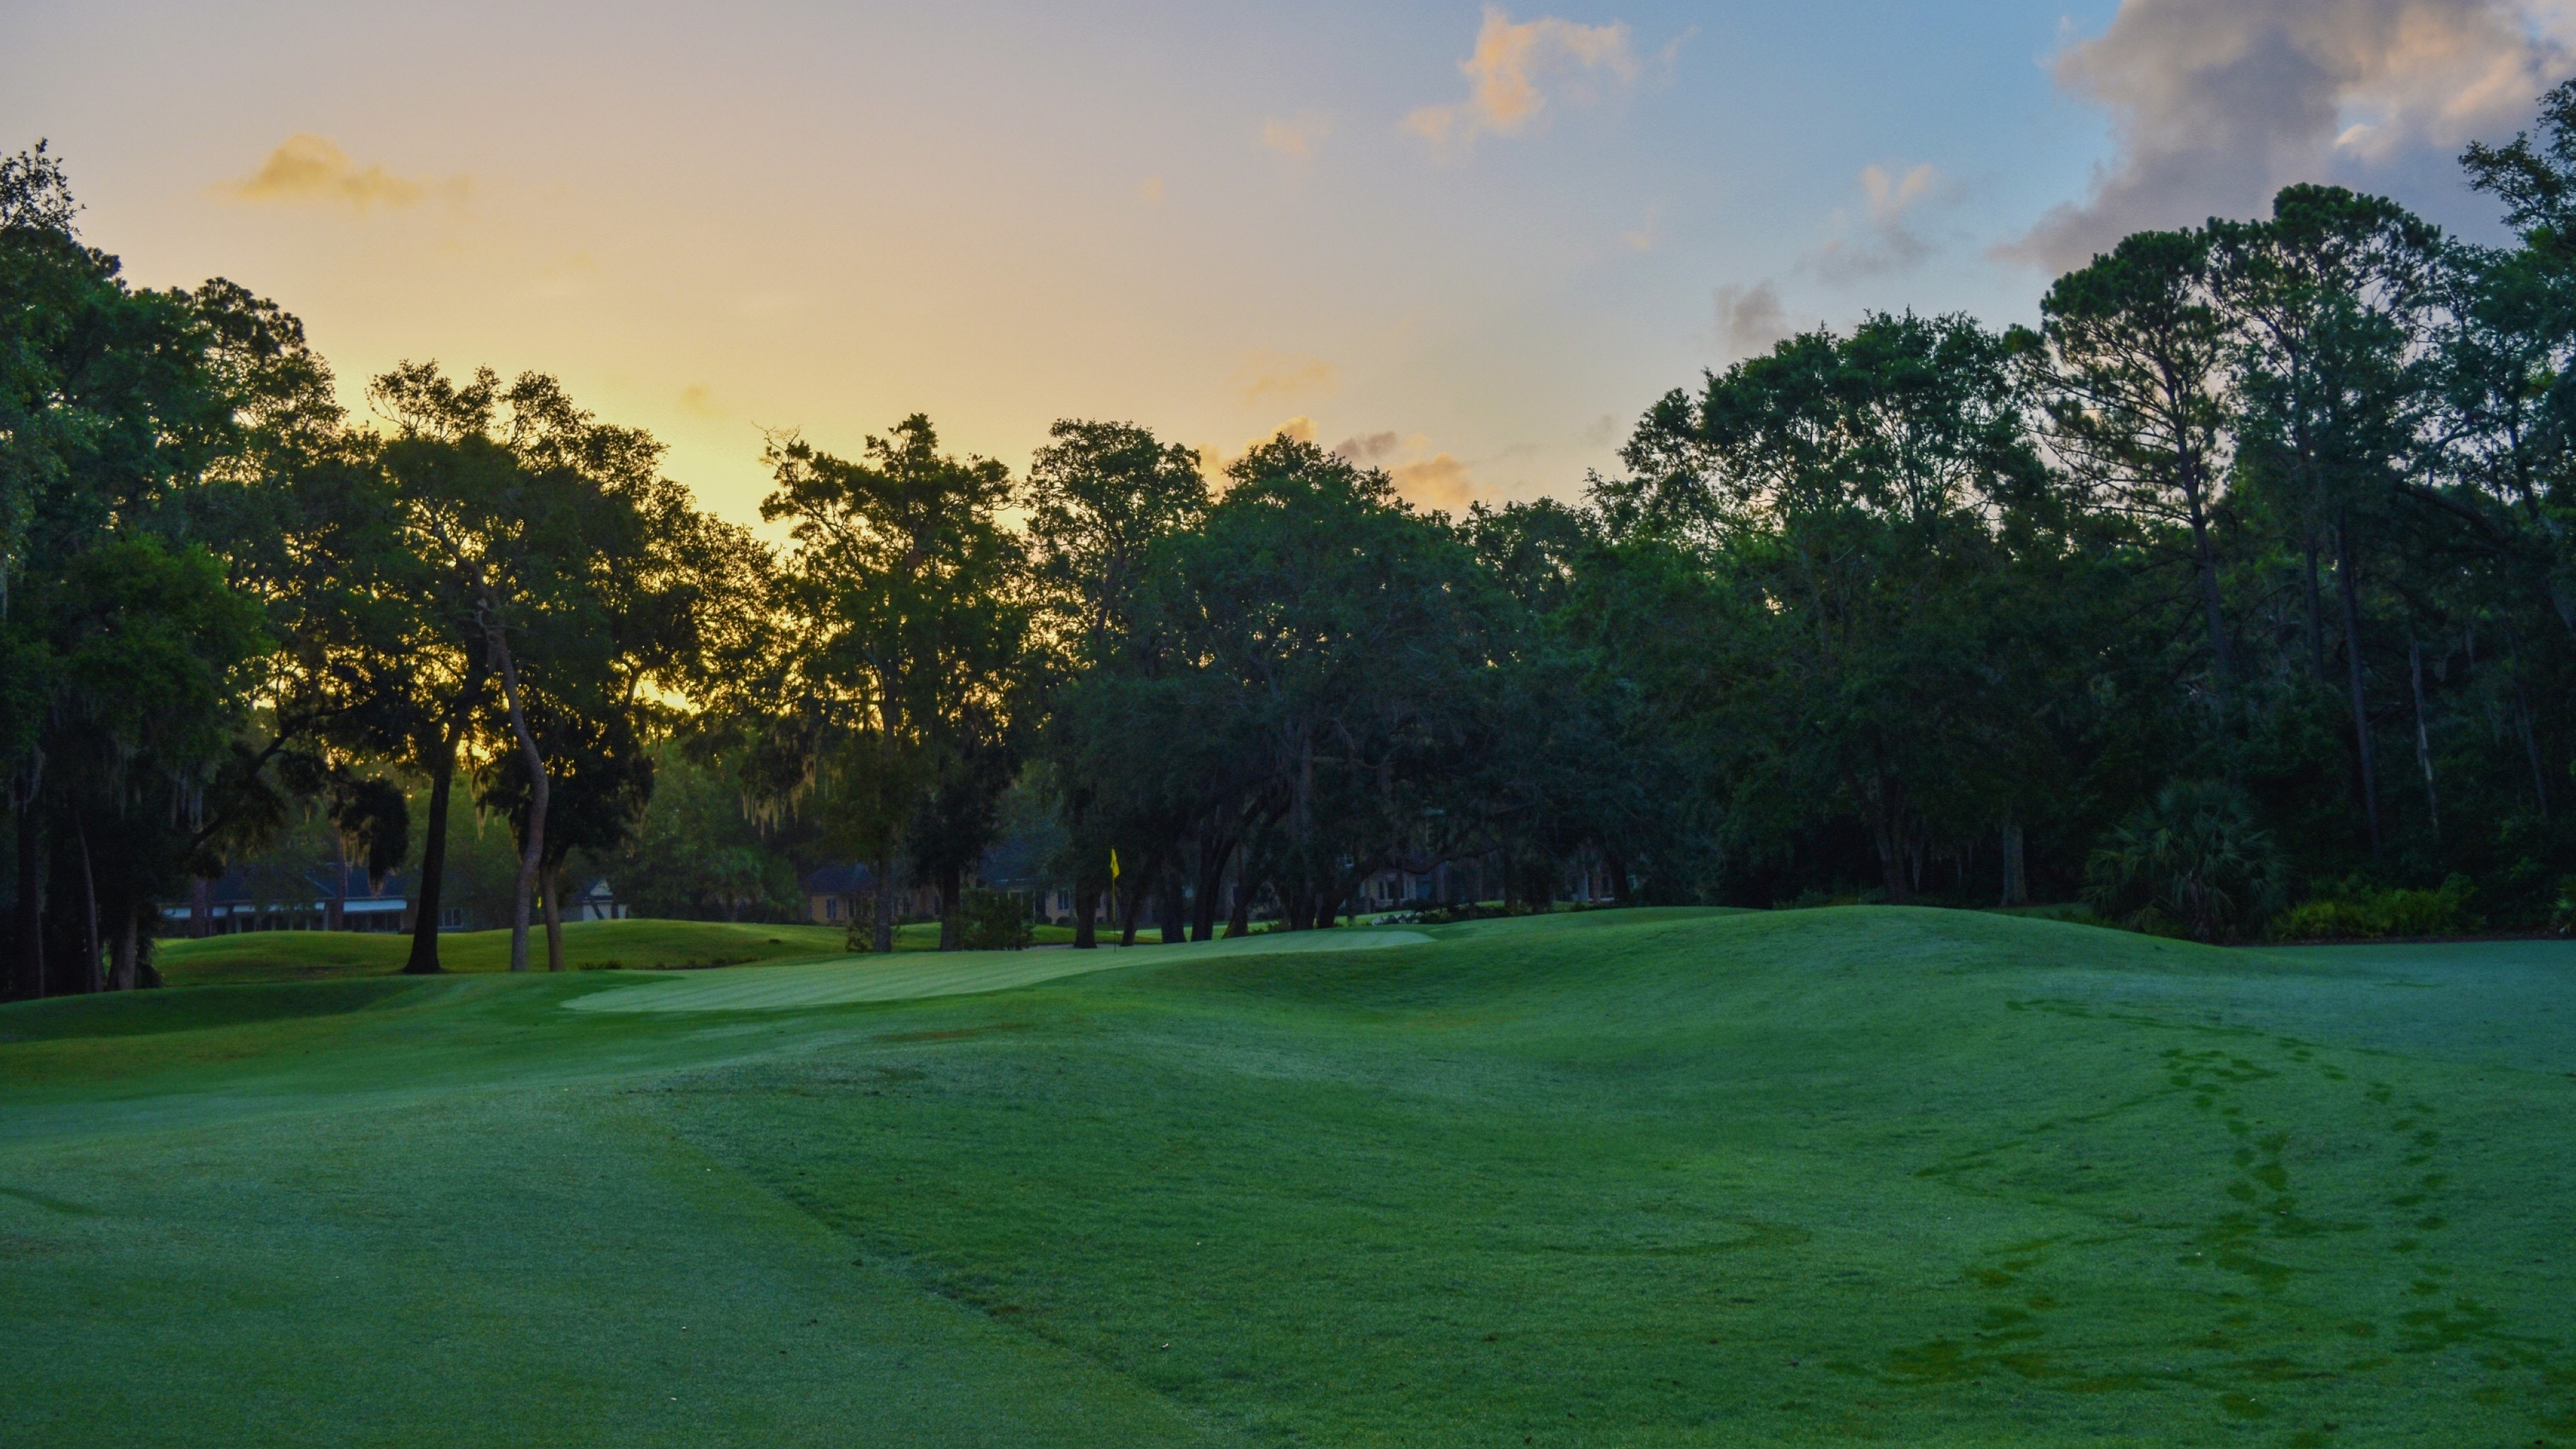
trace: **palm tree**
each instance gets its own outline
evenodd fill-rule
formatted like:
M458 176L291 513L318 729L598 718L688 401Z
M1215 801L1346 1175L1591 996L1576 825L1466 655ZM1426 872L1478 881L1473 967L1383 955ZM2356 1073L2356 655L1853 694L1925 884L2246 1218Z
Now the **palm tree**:
M2216 942L2257 926L2279 906L2283 896L2283 868L2273 837L2256 826L2241 792L2220 782L2178 782L2164 787L2151 807L2140 810L2108 834L2089 860L2085 895L2101 914L2142 924L2161 919L2177 924L2196 941Z

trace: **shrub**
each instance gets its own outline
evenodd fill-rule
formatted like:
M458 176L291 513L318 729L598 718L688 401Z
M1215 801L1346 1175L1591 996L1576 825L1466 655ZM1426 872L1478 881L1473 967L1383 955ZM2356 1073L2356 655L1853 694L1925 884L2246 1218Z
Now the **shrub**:
M958 944L965 950L1017 950L1027 948L1033 941L1032 904L1023 893L967 887L962 893L958 913Z
M2479 928L2483 920L2470 910L2473 886L2466 877L2454 874L2438 890L2372 889L2350 882L2334 895L2313 899L2281 915L2273 922L2272 935L2279 940L2372 939L2462 934Z
M2260 925L2280 904L2283 868L2270 833L2258 829L2241 792L2215 781L2167 785L2154 802L2111 831L2088 863L2085 901L2103 916L2146 930L2165 924L2201 942L2215 942Z

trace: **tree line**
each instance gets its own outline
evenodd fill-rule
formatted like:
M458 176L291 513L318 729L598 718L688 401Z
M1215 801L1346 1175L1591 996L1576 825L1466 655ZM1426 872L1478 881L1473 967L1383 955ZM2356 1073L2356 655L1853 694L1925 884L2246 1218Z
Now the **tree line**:
M2035 328L1895 313L1805 333L1658 399L1580 497L1437 513L1408 506L1383 472L1284 434L1218 469L1133 423L1064 420L1024 471L949 450L918 414L840 455L790 433L769 439L771 543L700 510L645 432L600 421L551 378L404 364L370 381L354 416L290 313L228 282L154 291L82 239L64 170L43 145L0 162L0 743L10 991L20 997L148 985L152 934L192 882L318 818L377 876L417 860L411 971L436 971L443 863L459 808L506 820L516 847L512 964L561 963L558 902L568 858L634 848L663 766L692 770L688 817L797 825L887 881L929 881L953 917L1013 798L1041 798L1058 822L1083 945L1104 913L1129 940L1157 901L1167 937L1332 924L1371 875L1475 862L1480 894L1543 905L1578 867L1634 902L2066 901L2211 939L2254 930L2287 902L2437 885L2500 923L2540 923L2564 908L2576 702L2576 546L2567 528L2576 434L2576 82L2544 97L2537 133L2464 155L2469 183L2501 203L2511 245L2464 244L2386 199L2310 184L2282 190L2267 217L2135 235L2047 288ZM895 895L880 889L866 934L891 949Z

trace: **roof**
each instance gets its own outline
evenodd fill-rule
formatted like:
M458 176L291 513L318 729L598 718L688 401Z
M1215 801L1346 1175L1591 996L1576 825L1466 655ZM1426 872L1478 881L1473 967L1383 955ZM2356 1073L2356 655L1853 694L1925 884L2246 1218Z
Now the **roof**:
M862 864L824 866L808 873L804 879L803 892L809 896L844 896L857 894L869 888L872 878L871 868Z
M407 873L390 874L378 887L372 887L363 868L322 861L295 873L266 873L256 889L249 872L238 866L230 869L209 888L209 902L214 905L265 903L290 904L325 901L400 900L408 898L411 881Z

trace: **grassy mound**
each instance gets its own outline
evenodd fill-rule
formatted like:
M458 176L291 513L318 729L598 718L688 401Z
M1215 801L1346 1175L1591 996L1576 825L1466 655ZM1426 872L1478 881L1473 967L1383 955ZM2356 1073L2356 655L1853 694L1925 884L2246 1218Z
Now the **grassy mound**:
M178 993L109 1029L113 1001L0 1009L0 1335L43 1349L0 1359L0 1442L57 1444L1208 1443L1641 1445L2516 1444L2576 1442L2576 947L2557 943L2233 953L2043 921L1927 911L1847 909L1750 915L1633 911L1425 928L1406 950L1118 953L1101 969L1004 993L731 1010L564 1010L714 987L731 973L647 983L614 975L343 983Z
M641 920L570 922L563 929L567 969L672 969L845 955L843 929L810 925ZM409 954L408 936L343 932L255 932L159 943L157 961L169 985L252 984L399 973ZM508 964L508 930L447 933L440 938L441 968L458 973L504 972ZM905 927L897 949L930 949L936 946L936 925ZM531 960L543 970L544 944L541 931L532 933Z

